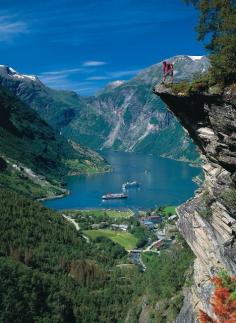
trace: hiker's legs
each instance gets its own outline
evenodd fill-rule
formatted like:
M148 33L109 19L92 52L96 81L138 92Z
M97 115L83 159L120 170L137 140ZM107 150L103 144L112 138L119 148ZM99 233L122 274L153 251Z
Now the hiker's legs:
M163 83L165 83L167 74L166 73L163 75L162 82Z

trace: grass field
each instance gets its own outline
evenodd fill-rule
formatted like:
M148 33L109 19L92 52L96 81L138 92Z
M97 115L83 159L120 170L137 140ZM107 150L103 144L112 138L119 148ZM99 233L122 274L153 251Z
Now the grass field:
M153 259L157 259L155 258L159 255L149 252L151 253L146 252L148 253L143 253L141 254L141 258L145 265L148 266L151 262L152 264Z
M163 213L164 215L171 214L171 215L176 214L176 206L166 206L165 208L164 206Z
M94 210L79 210L69 211L68 213L75 215L78 214L83 215L87 215L87 216L91 215L95 217L101 217L105 215L110 217L113 218L130 218L133 214L134 213L130 210L127 210L123 211L112 209L98 209Z
M94 239L98 237L106 237L119 244L127 250L130 250L135 248L137 244L138 240L135 236L127 232L122 232L118 231L108 230L98 229L100 230L86 230L82 232L89 237L89 238Z

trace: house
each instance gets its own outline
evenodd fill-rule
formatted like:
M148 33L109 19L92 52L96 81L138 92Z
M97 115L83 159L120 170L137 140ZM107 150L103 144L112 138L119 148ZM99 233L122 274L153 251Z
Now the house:
M177 215L175 214L173 215L172 215L167 219L170 221L177 220Z
M157 229L156 234L159 239L164 239L166 236L165 228L162 230L158 230Z
M119 224L121 225L115 224L112 224L111 226L113 231L114 230L127 231L128 229L128 225L124 224Z
M93 229L98 229L105 228L109 225L108 224L107 222L99 222L101 223L96 223L91 225L92 230Z
M163 245L164 247L164 240L160 240L158 241L154 244L153 244L151 249L160 249Z
M154 224L158 224L162 222L162 217L160 216L150 216L146 217L141 217L140 222L143 224L145 224L145 221L152 222Z
M92 224L91 227L93 229L99 229L100 228L100 224L99 223L97 224Z
M153 222L146 220L145 220L141 223L144 225L149 229L150 229L150 230L155 228L155 224Z

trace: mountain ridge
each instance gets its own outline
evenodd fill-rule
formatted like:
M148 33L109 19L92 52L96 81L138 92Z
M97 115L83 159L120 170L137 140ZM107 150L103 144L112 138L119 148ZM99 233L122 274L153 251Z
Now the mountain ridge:
M38 78L27 79L26 83L22 78L17 78L10 73L7 77L2 75L0 67L0 83L6 87L34 109L38 111L43 118L68 138L97 150L106 148L115 150L136 151L143 153L148 153L147 147L154 147L150 153L176 159L195 161L198 157L194 146L176 120L168 111L162 101L152 94L152 87L162 79L162 64L160 62L141 71L131 80L125 81L114 87L108 84L103 91L92 97L81 97L75 92L55 90L47 87ZM175 65L175 81L186 79L190 80L198 74L204 73L209 66L208 58L183 55L180 55L167 59ZM165 137L167 150L159 139Z

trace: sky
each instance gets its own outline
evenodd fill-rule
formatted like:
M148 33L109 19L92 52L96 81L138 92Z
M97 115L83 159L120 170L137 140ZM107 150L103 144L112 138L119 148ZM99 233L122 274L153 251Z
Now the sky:
M164 59L180 54L193 55L204 55L205 51L202 43L198 42L195 29L198 19L198 12L191 6L187 6L182 0L42 0L0 0L0 64L12 67L20 73L37 75L45 84L53 88L73 90L82 95L92 95L107 84L116 80L128 80L135 76L139 71Z

